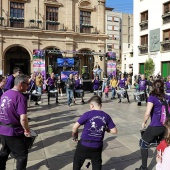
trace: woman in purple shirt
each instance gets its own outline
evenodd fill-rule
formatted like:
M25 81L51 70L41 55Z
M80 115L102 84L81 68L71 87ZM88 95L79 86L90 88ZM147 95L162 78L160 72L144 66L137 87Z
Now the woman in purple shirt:
M48 87L48 91L49 91L55 88L56 86L56 81L55 74L53 73L51 73L51 76L46 80L46 84Z
M99 90L100 85L99 76L97 75L94 79L93 81L92 79L93 86L93 90Z
M163 101L165 101L164 84L161 80L156 80L153 85L153 89L148 98L147 106L145 114L143 123L142 124L142 128L146 128L146 124L149 118L151 118L151 120L150 124L147 128L142 137L142 139L140 139L139 146L140 144L141 152L142 164L140 168L136 168L135 170L148 170L147 166L148 152L148 146L158 135L161 139L164 136L165 128L161 122L160 123Z
M166 93L170 93L170 74L167 79L169 80L165 83L166 89Z
M75 80L74 94L74 104L76 100L76 94L75 90L81 90L82 88L82 80L80 79L78 74L76 74L74 78ZM85 103L82 95L82 102L81 100L82 104L86 104ZM84 92L83 91L83 93L84 93Z
M124 79L124 74L121 74L121 77L118 81L117 85L119 88L120 89L124 89L125 91L125 95L129 103L130 103L129 97L127 91L127 81L125 77ZM119 102L117 103L121 103L121 99L119 94L118 97L119 95Z

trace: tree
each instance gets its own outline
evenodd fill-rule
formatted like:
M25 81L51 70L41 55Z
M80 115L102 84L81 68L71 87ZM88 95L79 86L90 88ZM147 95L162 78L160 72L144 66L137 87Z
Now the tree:
M154 59L148 58L150 59L146 60L145 65L145 71L144 72L146 77L149 78L149 76L153 75L153 74L155 70L155 64L153 60Z

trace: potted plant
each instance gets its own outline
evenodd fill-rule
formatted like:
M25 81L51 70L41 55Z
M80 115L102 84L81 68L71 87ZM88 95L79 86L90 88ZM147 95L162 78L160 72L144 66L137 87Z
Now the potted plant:
M37 23L42 23L42 21L41 20L37 20Z
M36 21L33 19L28 20L32 23L34 23Z
M3 18L1 15L0 20L4 20L4 16Z

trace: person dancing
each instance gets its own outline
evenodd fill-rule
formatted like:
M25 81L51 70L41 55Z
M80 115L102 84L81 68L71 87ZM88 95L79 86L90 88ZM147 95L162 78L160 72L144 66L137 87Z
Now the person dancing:
M124 89L125 90L125 94L128 101L130 103L129 97L126 89L125 89L127 85L127 82L125 78L124 79L124 74L121 74L121 77L118 81L117 85L119 88L120 89ZM121 98L119 94L119 102L117 103L121 103Z
M144 116L144 120L142 124L142 129L146 128L146 125L149 118L151 118L151 120L150 124L147 128L139 142L141 152L142 164L140 167L135 169L136 170L148 170L147 166L148 152L148 145L157 137L163 138L165 130L165 128L160 120L161 119L162 107L163 103L166 102L165 98L164 87L164 83L160 80L156 80L153 85L153 89L152 92L151 92L147 102L147 106L146 111Z

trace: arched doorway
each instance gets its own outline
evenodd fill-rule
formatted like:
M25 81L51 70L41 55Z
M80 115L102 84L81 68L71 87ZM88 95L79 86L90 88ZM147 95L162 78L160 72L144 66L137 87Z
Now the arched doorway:
M46 50L46 55L45 59L47 74L48 77L50 73L53 72L56 74L60 74L62 70L62 69L61 67L57 67L57 58L61 58L63 57L60 51L57 47L48 47L43 50Z
M81 49L77 55L79 58L79 73L84 74L82 73L86 73L90 76L88 76L90 80L91 79L93 78L93 74L94 60L94 56L90 53L92 53L92 51L88 49Z
M15 67L19 67L24 74L30 75L30 56L27 50L24 48L20 46L15 46L10 48L6 51L6 52L4 56L4 61L5 61L4 65L5 65L4 69L4 73L7 74L7 73L12 74Z

